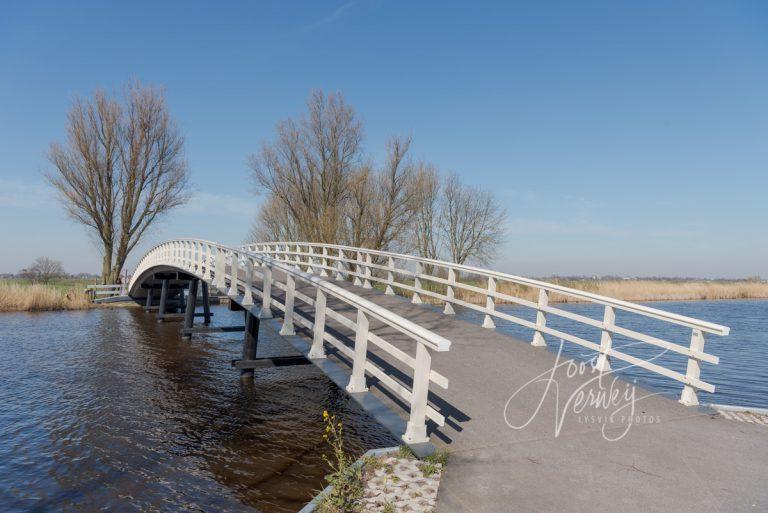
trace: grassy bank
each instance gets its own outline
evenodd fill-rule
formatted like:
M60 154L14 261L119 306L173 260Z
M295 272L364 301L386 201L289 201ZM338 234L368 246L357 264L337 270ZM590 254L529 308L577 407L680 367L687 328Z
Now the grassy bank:
M45 284L35 284L25 280L0 280L0 311L6 312L15 311L42 311L87 309L93 306L84 291L87 283L81 280L63 280Z
M546 278L542 281L613 298L635 302L663 301L703 300L761 299L768 298L768 282L756 280L721 280L715 281L693 280L647 280L641 279L619 280L572 279ZM525 286L501 282L497 286L497 292L535 302L538 297L538 289ZM455 292L456 298L470 303L481 304L485 303L485 296L478 292L461 290L457 288ZM445 286L430 283L423 279L421 287L444 295L446 291ZM578 299L558 294L551 294L549 300L556 303L579 302ZM462 283L485 289L485 283L462 280ZM422 299L430 304L442 302L425 294ZM409 297L412 292L396 289L397 293ZM497 304L505 301L497 300ZM376 286L383 289L383 285Z

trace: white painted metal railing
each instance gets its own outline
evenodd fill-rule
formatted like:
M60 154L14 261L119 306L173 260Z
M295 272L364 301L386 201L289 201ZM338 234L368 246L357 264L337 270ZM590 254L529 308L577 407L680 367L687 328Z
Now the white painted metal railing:
M450 341L358 295L316 275L304 272L271 256L197 239L178 239L161 243L151 249L140 262L129 285L129 293L135 296L147 270L158 267L169 267L181 270L206 281L249 310L254 304L253 295L261 297L261 307L257 312L262 318L271 317L272 307L283 312L282 335L295 334L294 325L302 325L312 331L313 339L308 356L312 359L325 358L325 343L352 360L352 370L347 390L352 393L367 391L366 372L410 405L410 414L404 439L407 443L427 442L426 419L430 419L440 426L444 425L445 418L427 403L430 381L443 388L448 388L448 379L431 368L431 351L449 351ZM373 344L388 355L411 369L413 379L410 387L368 358L368 343ZM399 349L369 329L372 320L377 320L413 339L415 355ZM354 333L354 344L351 348L325 328L328 319ZM331 308L326 300L330 296L356 309L356 316L353 320ZM294 307L296 299L314 308L314 321L300 314ZM314 287L314 298L296 289L296 282L309 284ZM285 291L283 303L271 296L273 288Z
M88 294L92 301L125 295L127 291L125 284L96 284L94 285L88 285L85 290L86 294Z
M356 285L371 289L373 281L383 285L386 294L395 294L395 288L411 293L412 303L421 303L424 295L444 302L444 314L454 314L453 304L483 313L483 328L495 328L494 319L503 319L533 330L532 346L546 346L544 334L597 351L596 367L604 372L610 369L610 357L678 381L684 384L680 402L686 405L698 405L697 390L714 392L715 386L700 379L700 362L718 364L718 357L704 352L704 334L729 335L727 327L653 308L536 280L480 268L402 254L339 245L299 242L254 243L244 247L251 252L264 255L304 268L309 272L319 271L320 276L334 275L337 280L352 279ZM616 311L623 311L691 329L690 345L685 346L617 325ZM611 346L615 334L686 356L688 360L685 374L623 352ZM547 326L547 318L551 314L601 330L599 343ZM603 312L602 321L553 306L549 299L555 294L602 306ZM538 291L536 302L501 292L497 289L503 282L530 287ZM537 313L535 322L496 309L496 304L501 301L533 309ZM483 305L456 298L457 289L477 294L486 299ZM439 285L440 291L424 288L424 281ZM460 278L471 280L475 283L463 283ZM478 279L485 286L477 286Z

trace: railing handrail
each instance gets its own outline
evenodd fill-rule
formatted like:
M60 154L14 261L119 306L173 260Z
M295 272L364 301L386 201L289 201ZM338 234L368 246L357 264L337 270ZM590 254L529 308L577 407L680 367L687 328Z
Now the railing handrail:
M137 286L149 277L162 280L161 307L165 304L169 276L162 272L160 277L150 273L169 269L181 271L175 278L189 282L191 292L195 280L204 280L237 302L251 315L267 318L272 317L272 309L284 311L280 335L295 335L295 325L301 325L312 331L312 343L306 358L313 359L326 358L325 343L329 344L352 363L352 370L346 390L351 393L367 392L366 373L376 377L379 383L410 404L410 412L403 439L407 443L420 443L428 441L426 419L430 419L440 426L444 425L446 417L428 403L429 386L431 382L443 388L448 388L448 379L431 368L431 351L447 351L451 344L449 340L345 288L329 282L281 259L244 249L195 238L167 240L152 247L140 261L130 281L130 293L137 295ZM386 354L413 369L412 383L408 383L390 373L385 367L368 357L368 342L373 343ZM405 335L415 348L414 356L386 340L384 336L370 329L370 318L380 320L385 326ZM352 348L341 339L338 331L326 329L326 317L355 333ZM351 306L356 312L356 320L349 319L348 313L329 306L326 301L328 295L339 299L345 310ZM314 319L295 309L296 299L314 308ZM314 299L295 287L298 281L309 284L315 295ZM252 308L254 294L262 297L262 303L258 313ZM272 297L273 287L285 291L284 297ZM254 276L261 278L260 288ZM151 288L147 297L151 299Z
M353 252L361 251L374 255L412 261L419 263L492 278L546 290L556 293L586 300L592 302L651 317L722 336L728 335L731 328L706 321L626 301L542 281L501 272L472 266L399 253L349 246L332 244L288 241L290 242L269 242L248 244L243 247L263 245L300 245L316 247L324 247ZM316 254L315 257L322 258L322 254Z
M312 283L317 287L331 293L343 301L363 310L398 329L408 334L418 342L424 343L432 349L439 352L449 351L451 341L417 324L348 290L308 273L304 272L273 258L254 253L244 248L232 247L222 244L202 239L192 238L180 238L161 242L150 249L145 256L151 254L153 250L167 243L178 242L189 242L206 244L235 253L245 253L250 257L270 264L286 273ZM129 290L134 286L134 279L138 279L138 273L134 273L130 283ZM136 268L139 269L144 258Z

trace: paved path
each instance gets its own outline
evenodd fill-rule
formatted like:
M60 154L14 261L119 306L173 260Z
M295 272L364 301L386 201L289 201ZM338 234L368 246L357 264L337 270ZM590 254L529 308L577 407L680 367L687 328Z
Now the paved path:
M344 282L335 282L453 341L450 352L433 354L433 368L451 380L447 391L433 386L429 402L448 419L443 429L431 425L433 442L452 451L438 499L438 512L542 512L575 513L594 512L768 512L768 427L731 421L706 410L682 406L675 401L658 395L642 398L651 393L608 375L599 382L589 368L582 374L565 365L553 370L558 360L556 354L497 332L447 316L427 306L412 305L406 298L389 296ZM400 348L413 354L413 342L384 326L372 322L372 330ZM579 390L585 395L617 390L620 398L607 406L581 406ZM368 379L372 391L405 418L404 406ZM355 312L329 297L328 306L353 318ZM311 319L311 309L297 301L297 311ZM328 356L344 365L351 364L342 356L331 352ZM312 287L299 288L303 293L315 297ZM615 412L612 424L599 421ZM387 358L369 344L375 357Z

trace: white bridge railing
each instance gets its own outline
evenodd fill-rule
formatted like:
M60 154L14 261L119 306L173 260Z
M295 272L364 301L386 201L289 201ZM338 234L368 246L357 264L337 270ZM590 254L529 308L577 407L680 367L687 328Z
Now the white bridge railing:
M90 297L91 301L96 301L102 299L125 295L127 291L125 284L96 284L86 286L85 292Z
M453 304L484 313L483 327L495 328L494 319L503 319L533 330L532 346L546 346L545 334L597 351L596 368L605 372L610 369L609 359L613 358L681 382L684 386L680 402L686 405L698 405L697 390L714 392L715 386L700 380L700 362L718 364L718 357L704 352L704 333L727 336L730 328L653 308L536 280L474 267L402 254L329 244L298 242L253 243L244 247L249 251L305 268L309 272L319 271L321 277L333 274L337 280L353 279L356 285L371 289L373 281L383 285L386 294L395 294L395 288L412 293L413 303L421 303L424 295L444 302L444 314L454 314ZM618 310L689 328L692 332L689 345L681 345L617 325L615 317ZM647 360L642 359L612 347L614 334L687 356L687 368L684 374ZM601 330L600 341L596 342L547 326L547 319L551 314ZM599 305L603 308L603 319L599 320L553 306L549 299L555 294L584 302ZM538 291L538 301L532 301L501 292L497 289L504 282L533 288ZM534 309L536 316L535 322L495 309L499 301ZM457 289L477 294L484 298L484 304L476 304L455 297ZM426 281L438 286L431 290L424 287ZM473 278L475 284L461 282L462 278ZM483 286L477 286L478 279Z
M178 239L161 243L151 249L140 262L129 284L129 294L135 295L147 271L157 267L170 267L181 270L209 283L249 310L254 304L254 295L261 297L260 318L272 317L271 307L283 312L282 335L293 335L295 323L312 331L313 339L308 357L312 359L325 358L325 343L352 360L352 370L347 389L351 393L367 391L366 373L376 378L385 386L410 405L410 414L403 440L409 443L427 442L426 419L430 419L440 426L444 425L445 418L427 403L430 381L443 388L448 388L448 379L431 368L431 351L449 351L450 341L352 292L310 273L303 272L294 266L268 255L197 239ZM370 342L390 356L412 369L412 386L397 379L369 358L367 349ZM370 330L371 320L377 320L411 338L414 343L414 354L401 350ZM326 320L330 320L354 333L354 345L350 347L326 329ZM356 309L356 316L353 320L331 308L326 299L330 296ZM296 299L314 308L314 320L302 315L294 309ZM296 282L310 284L316 290L313 298L296 289ZM283 302L272 296L272 288L285 291Z

